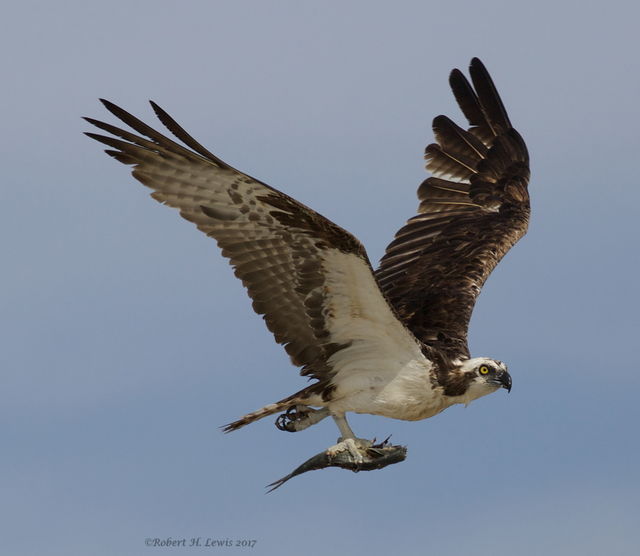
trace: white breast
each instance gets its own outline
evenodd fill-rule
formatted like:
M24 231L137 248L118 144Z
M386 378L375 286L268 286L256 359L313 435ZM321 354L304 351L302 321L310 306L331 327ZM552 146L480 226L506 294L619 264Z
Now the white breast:
M396 362L388 359L377 360L377 363L360 372L352 373L349 378L339 383L332 400L328 406L330 410L375 414L402 420L418 420L430 417L440 412L448 405L442 395L440 389L434 389L429 374L431 363L424 359L412 360L401 366L394 366Z

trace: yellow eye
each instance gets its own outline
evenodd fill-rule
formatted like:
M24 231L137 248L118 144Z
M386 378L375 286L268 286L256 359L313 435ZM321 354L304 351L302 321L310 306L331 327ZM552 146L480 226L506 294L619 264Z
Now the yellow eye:
M480 374L485 375L489 373L489 369L488 366L484 365L483 365L479 367L479 370Z

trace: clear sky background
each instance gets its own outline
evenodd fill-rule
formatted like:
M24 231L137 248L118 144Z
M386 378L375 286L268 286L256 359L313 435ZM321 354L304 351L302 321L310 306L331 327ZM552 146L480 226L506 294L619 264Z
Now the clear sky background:
M632 2L567 2L299 1L97 2L86 1L8 3L0 23L2 162L0 241L3 260L0 312L0 535L1 553L78 555L201 554L213 549L146 548L145 538L256 539L254 549L216 548L217 553L284 554L627 555L637 551L640 451L638 447L638 205L639 12ZM490 277L476 307L469 334L473 353L507 361L515 384L510 395L503 391L422 422L409 423L368 416L351 418L356 434L409 445L408 460L380 471L357 473L333 469L304 474L268 496L263 487L335 441L338 429L328 420L298 435L281 433L268 419L226 436L217 427L306 385L267 331L213 241L148 197L148 191L84 135L83 115L113 121L96 99L105 96L156 126L146 99L156 100L204 145L233 165L296 197L360 237L376 262L394 233L417 208L415 190L424 177L422 150L432 140L431 119L440 112L464 122L446 83L453 66L466 70L471 57L480 56L493 75L514 123L530 146L532 220L529 233Z

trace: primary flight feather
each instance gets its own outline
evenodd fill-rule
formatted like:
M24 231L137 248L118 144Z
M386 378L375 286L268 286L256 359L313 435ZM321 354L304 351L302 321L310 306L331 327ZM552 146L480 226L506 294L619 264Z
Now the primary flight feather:
M92 119L86 120L107 134L86 133L110 148L106 152L122 163L133 166L133 177L153 190L152 198L179 210L180 214L217 242L253 299L253 306L303 375L315 380L310 386L224 426L229 432L269 415L281 413L275 423L279 429L291 432L302 430L330 415L337 423L343 440L331 450L349 450L355 458L362 457L358 449L372 444L356 437L346 421L346 412L366 413L407 420L428 418L455 404L468 402L502 388L511 389L511 378L504 363L488 357L470 358L466 335L475 300L492 269L526 231L529 217L528 154L524 141L511 124L500 97L484 65L475 57L470 64L471 83L458 69L450 74L450 86L471 127L463 129L443 115L432 121L436 142L426 148L427 169L433 174L418 187L419 211L398 231L375 272L361 243L351 234L289 196L229 166L198 143L159 106L150 103L161 122L184 146L175 142L112 103L102 100L106 108L134 132Z

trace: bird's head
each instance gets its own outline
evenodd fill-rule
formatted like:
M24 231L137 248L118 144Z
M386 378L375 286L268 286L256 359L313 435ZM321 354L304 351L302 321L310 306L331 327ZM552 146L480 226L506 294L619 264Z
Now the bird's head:
M512 380L506 366L503 362L489 358L483 357L478 357L463 361L457 369L460 379L463 379L466 387L463 395L465 399L463 403L468 403L473 400L491 393L501 388L505 388L507 391L511 391Z

